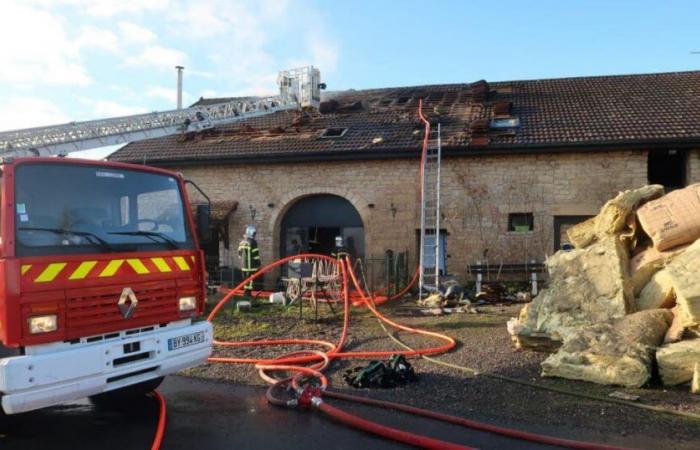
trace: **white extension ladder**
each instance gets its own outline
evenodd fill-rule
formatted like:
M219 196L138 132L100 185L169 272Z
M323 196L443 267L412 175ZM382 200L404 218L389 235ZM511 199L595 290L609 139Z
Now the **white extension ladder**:
M422 158L423 182L421 193L420 259L419 286L419 295L422 299L424 293L437 292L440 285L441 252L440 225L440 183L441 161L441 127L438 122L437 130L432 130L424 150Z

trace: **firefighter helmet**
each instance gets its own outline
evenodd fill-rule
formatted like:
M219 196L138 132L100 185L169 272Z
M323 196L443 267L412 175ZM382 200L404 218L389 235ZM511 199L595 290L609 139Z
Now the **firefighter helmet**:
M254 238L256 234L256 229L254 225L247 225L245 231L245 237L248 238Z

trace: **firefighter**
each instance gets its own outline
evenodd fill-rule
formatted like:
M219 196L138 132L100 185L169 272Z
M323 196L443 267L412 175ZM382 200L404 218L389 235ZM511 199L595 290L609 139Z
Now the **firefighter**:
M255 239L256 233L256 229L254 225L248 225L246 228L244 238L240 243L238 247L238 254L240 259L241 269L243 273L243 277L247 278L257 272L261 266L261 260L259 255L259 251L257 243ZM249 281L244 288L244 294L246 297L250 297L253 289L253 281Z
M350 256L348 249L344 245L343 236L335 236L335 247L331 254L331 256L335 258L340 261L346 257Z

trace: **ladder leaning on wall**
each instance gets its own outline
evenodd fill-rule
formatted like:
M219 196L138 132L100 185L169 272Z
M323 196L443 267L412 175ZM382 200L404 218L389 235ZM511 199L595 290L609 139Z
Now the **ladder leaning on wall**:
M421 167L422 174L421 199L420 247L419 270L419 298L423 298L423 294L437 292L440 285L440 263L441 259L440 232L440 183L441 161L441 127L438 122L437 130L432 130L428 122L423 116L421 110L421 118L426 124L426 137L423 144Z

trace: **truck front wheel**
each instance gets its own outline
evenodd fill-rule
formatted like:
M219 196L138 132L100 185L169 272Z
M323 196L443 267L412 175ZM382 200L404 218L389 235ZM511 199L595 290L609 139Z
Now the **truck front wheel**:
M105 407L118 406L127 403L136 398L141 397L155 390L163 381L164 377L159 377L157 378L103 393L91 396L89 398L93 404L99 407Z

